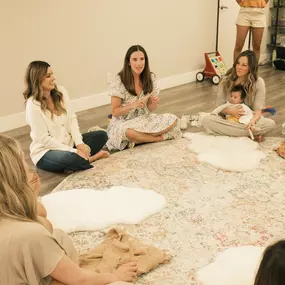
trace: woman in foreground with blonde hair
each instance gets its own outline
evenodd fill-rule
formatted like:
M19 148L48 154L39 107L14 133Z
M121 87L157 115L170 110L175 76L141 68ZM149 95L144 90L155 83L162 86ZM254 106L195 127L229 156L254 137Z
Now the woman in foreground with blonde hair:
M51 233L47 230L38 217L37 201L36 196L28 181L27 166L24 161L23 153L18 144L14 139L0 135L0 245L0 268L1 284L10 285L18 284L39 285L58 285L62 284L71 285L101 285L119 281L125 281L130 282L136 279L137 265L134 263L129 263L122 266L113 273L107 274L100 274L80 268L77 263L77 253L69 237L63 232L59 230L55 230Z

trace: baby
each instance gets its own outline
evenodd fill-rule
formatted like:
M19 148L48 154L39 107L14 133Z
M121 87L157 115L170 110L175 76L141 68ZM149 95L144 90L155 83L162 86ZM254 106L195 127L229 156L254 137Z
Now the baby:
M232 88L230 95L229 101L213 110L211 114L213 114L217 115L221 113L223 109L237 107L235 106L240 105L243 109L245 113L244 115L239 118L234 117L230 115L225 115L225 119L230 121L244 124L248 124L253 116L253 112L252 111L248 106L243 103L246 97L246 92L243 87L242 85L237 85Z

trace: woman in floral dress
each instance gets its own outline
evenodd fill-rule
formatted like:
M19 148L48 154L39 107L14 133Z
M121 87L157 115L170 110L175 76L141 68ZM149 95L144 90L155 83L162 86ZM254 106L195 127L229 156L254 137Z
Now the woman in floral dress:
M107 130L109 139L107 143L108 150L123 150L127 145L132 148L135 144L151 142L157 142L169 139L181 138L182 134L180 129L176 125L178 119L176 115L170 114L154 114L153 111L157 109L159 101L158 95L159 91L156 85L154 73L150 73L148 57L144 48L139 45L130 46L126 54L124 62L124 67L114 79L112 83L110 92L112 109L112 119Z

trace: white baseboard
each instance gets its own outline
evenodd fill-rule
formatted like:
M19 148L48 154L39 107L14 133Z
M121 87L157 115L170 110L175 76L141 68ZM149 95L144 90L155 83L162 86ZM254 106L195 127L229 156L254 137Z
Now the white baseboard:
M178 86L192 82L193 82L196 80L196 76L197 72L201 71L203 69L176 75L158 80L158 85L161 90L162 90Z
M17 113L2 117L0 117L0 133L3 132L13 129L25 126L26 125L27 125L25 116L25 112L19 112L21 113Z
M74 107L75 112L77 112L97 107L109 104L110 102L110 98L107 91L102 93L96 94L86 97L84 97L72 100L72 103ZM185 84L192 82L196 80L196 73L199 71L193 71L185 73L176 75L158 80L158 85L161 90L166 89ZM4 132L13 129L25 126L26 125L25 112L22 112L0 117L0 132Z

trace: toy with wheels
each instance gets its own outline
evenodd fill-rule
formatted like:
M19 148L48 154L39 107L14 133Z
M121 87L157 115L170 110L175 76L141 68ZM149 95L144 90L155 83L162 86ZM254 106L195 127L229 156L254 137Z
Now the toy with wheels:
M226 64L224 62L219 52L218 53L219 48L218 43L219 45L219 18L220 10L227 9L228 7L221 5L220 0L218 0L217 11L217 16L216 37L216 43L215 52L207 53L203 54L205 55L205 61L206 65L203 71L196 74L196 79L198 82L202 82L205 78L211 78L212 82L217 85L220 81L221 77L226 74L227 70Z
M198 82L202 82L205 78L211 78L212 82L217 85L220 82L221 76L225 75L227 71L227 68L221 56L218 51L210 53L205 53L205 61L206 65L203 71L196 74L196 79Z

